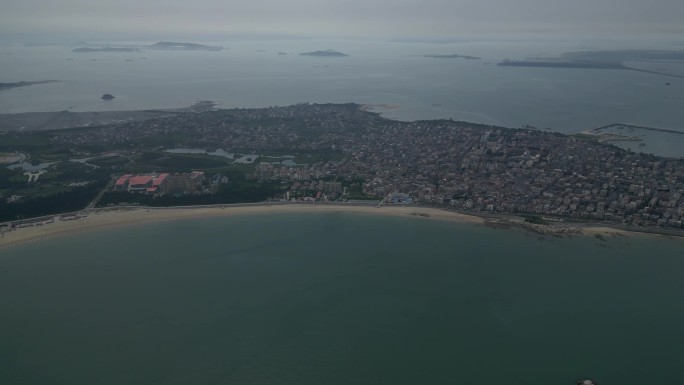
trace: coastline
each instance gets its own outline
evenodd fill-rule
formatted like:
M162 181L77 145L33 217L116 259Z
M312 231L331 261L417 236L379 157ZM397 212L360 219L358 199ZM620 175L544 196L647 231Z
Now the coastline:
M149 207L127 207L112 209L98 209L69 214L67 219L60 219L59 215L54 216L53 221L6 231L0 235L0 249L70 234L115 227L170 221L228 216L315 213L342 213L423 218L427 220L443 220L458 223L479 225L497 229L525 231L543 237L567 238L583 236L594 237L605 242L606 238L623 237L672 237L665 234L645 233L601 225L580 224L535 225L525 222L523 218L513 217L490 218L436 208L413 206L397 206L306 204L259 203L255 204L222 205L214 206L153 208Z
M0 234L0 249L26 243L68 234L106 228L169 221L226 216L275 214L286 213L346 213L413 217L430 219L447 220L461 223L478 224L483 225L486 221L480 217L432 208L401 206L349 205L293 204L270 204L265 203L249 205L228 205L205 207L179 207L159 208L141 207L131 208L91 210L83 213L88 215L78 219L59 220L59 215L55 216L54 222L20 228Z
M186 107L162 109L126 110L110 111L87 111L75 112L70 109L58 111L44 111L12 113L0 113L0 131L40 131L60 129L90 127L102 125L128 123L138 121L144 121L157 118L162 118L189 113L199 113L212 110L217 106L214 101L202 100Z

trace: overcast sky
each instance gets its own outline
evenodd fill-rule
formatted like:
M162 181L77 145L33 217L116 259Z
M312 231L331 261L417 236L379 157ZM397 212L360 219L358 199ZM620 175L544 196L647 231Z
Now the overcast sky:
M684 34L684 0L384 0L157 0L3 0L0 4L0 35L83 34L85 39L91 34L116 36L201 35L227 36L240 34L285 35L443 38L477 34L586 34L607 35L636 34Z

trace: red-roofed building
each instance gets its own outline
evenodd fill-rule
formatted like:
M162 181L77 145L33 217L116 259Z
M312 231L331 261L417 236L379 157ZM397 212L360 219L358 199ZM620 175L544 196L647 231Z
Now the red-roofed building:
M163 174L159 174L156 178L154 178L152 189L154 190L148 190L149 193L165 193L169 192L168 189L169 185L168 180L168 178L170 174L166 173L161 173Z
M155 180L155 184L159 185L160 184L171 174L167 173L162 173L158 175L158 176Z
M205 178L203 172L196 171L189 174L172 174L166 173L139 175L127 174L120 177L115 181L113 189L115 191L140 192L150 194L174 194L195 193L201 190Z
M134 175L130 174L127 174L122 176L117 179L114 186L114 190L119 191L124 191L128 190L128 183L129 179Z
M155 179L154 177L153 186L160 186L164 183L166 179L169 175L168 173L161 173L163 174L159 174Z
M128 179L128 191L141 191L145 190L153 185L153 181L154 177L151 175L140 175L138 176L134 176Z

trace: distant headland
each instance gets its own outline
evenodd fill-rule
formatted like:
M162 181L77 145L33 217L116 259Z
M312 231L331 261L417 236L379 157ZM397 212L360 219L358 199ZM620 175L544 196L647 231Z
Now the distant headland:
M191 50L214 51L219 51L223 49L223 47L217 46L210 46L201 44L193 43L169 42L158 42L145 48L151 49L164 50Z
M301 53L300 55L307 56L331 57L342 57L349 56L349 55L330 49L322 51L317 51Z
M479 60L482 58L480 57L472 56L456 54L448 54L444 55L420 55L423 57L430 58L451 59L460 59L475 60Z
M135 48L115 47L107 47L93 48L83 47L81 48L77 48L72 50L72 52L81 53L85 53L106 52L140 52L140 50Z
M24 81L16 82L4 83L0 83L0 90L7 89L22 87L33 85L60 82L59 80L44 80L42 81Z
M212 46L195 43L174 42L166 41L162 41L149 45L138 45L122 46L86 47L82 47L71 50L72 52L79 53L119 52L120 53L140 52L143 50L167 50L190 51L219 51L225 48L218 46Z
M519 61L507 59L497 64L501 66L536 67L568 68L582 68L605 69L624 69L628 68L619 63L607 63L587 61L577 61L569 60L551 59L547 60L543 59L523 60L519 60Z
M560 57L540 58L530 58L519 60L504 60L497 65L502 66L533 67L605 69L611 69L630 70L668 76L680 78L684 78L681 74L667 72L661 69L641 68L634 63L653 62L669 62L684 63L684 50L673 51L659 50L630 49L626 50L582 51L564 53Z

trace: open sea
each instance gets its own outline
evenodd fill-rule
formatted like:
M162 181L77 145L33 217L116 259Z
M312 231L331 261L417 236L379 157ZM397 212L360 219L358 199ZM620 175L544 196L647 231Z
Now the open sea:
M96 230L0 249L0 384L312 384L571 384L587 376L607 385L679 384L684 377L684 309L682 305L684 261L681 240L639 237L551 239L520 232L429 219L355 214L308 213L242 216L175 221Z
M308 39L269 41L237 41L209 44L227 47L222 51L144 51L128 53L75 53L70 50L81 46L0 46L0 82L59 80L64 81L0 91L0 113L71 110L78 111L126 110L185 107L199 100L214 100L223 108L280 106L303 102L379 104L389 107L374 109L387 117L404 120L444 118L511 127L527 125L564 133L572 133L613 123L619 123L684 131L684 79L624 70L498 67L500 60L557 56L568 51L627 48L682 49L674 43L622 41L577 42L567 41L468 41L438 44L424 43ZM684 135L658 135L645 131L644 145L635 150L667 156L684 156ZM300 52L335 49L351 56L339 58L299 56ZM420 55L454 54L482 57L478 60L426 58ZM671 73L684 74L684 63L651 64L651 68L666 66ZM99 98L106 92L117 98L106 102Z

